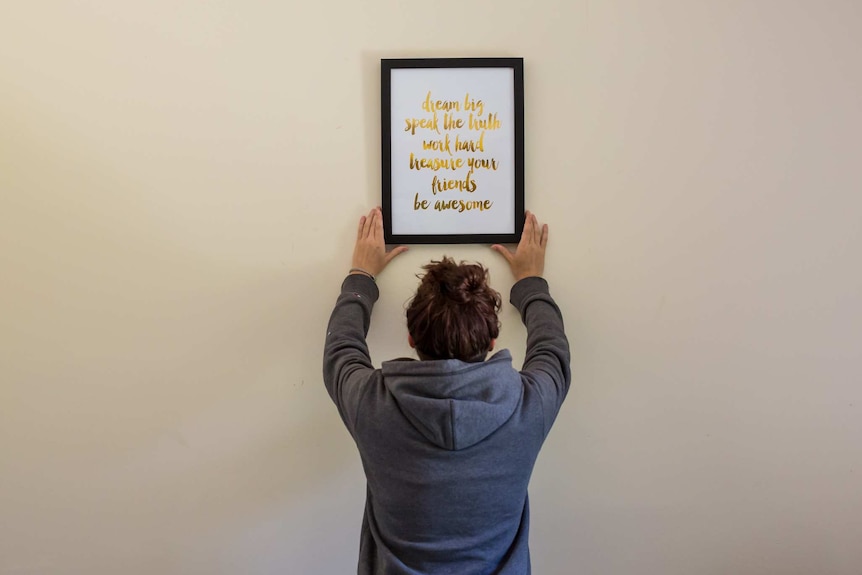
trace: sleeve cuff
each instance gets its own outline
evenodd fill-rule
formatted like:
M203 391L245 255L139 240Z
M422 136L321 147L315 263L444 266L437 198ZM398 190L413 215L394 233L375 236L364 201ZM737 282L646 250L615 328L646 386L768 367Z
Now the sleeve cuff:
M358 293L368 298L373 302L379 298L379 290L374 280L363 274L348 274L344 280L341 287L342 293Z
M550 295L548 283L544 278L537 276L532 276L520 280L512 286L510 294L510 303L520 310L529 296L537 293Z

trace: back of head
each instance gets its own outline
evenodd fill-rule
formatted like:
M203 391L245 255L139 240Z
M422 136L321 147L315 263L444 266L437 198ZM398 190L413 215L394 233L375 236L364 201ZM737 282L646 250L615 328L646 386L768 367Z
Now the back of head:
M497 314L501 308L501 296L488 285L488 271L479 264L455 263L451 258L445 257L440 261L433 261L425 266L419 287L407 310L407 327L421 359L459 359L465 361L483 361L493 342L499 333L499 322Z

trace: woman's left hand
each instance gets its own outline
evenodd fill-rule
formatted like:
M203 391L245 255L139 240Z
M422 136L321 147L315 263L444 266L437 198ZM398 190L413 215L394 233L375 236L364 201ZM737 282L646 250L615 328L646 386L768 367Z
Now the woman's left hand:
M374 276L379 275L393 258L408 250L407 246L397 246L387 253L384 240L383 225L383 217L380 208L373 208L367 216L362 216L359 221L357 237L353 255L352 268L366 272Z

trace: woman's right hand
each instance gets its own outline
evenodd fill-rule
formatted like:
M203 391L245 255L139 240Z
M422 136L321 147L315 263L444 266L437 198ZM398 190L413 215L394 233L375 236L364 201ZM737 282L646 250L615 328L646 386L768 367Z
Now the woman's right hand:
M506 247L496 244L491 247L505 258L509 264L513 275L516 281L529 277L537 276L541 278L544 268L545 251L548 239L548 225L544 224L540 227L534 214L527 211L523 230L520 241L514 253L510 252Z

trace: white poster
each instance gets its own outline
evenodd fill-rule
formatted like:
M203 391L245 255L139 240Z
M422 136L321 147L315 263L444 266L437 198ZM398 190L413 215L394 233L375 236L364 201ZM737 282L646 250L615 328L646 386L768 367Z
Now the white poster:
M387 236L394 243L517 242L523 215L523 77L521 60L480 59L476 60L422 60L423 66L410 67L416 60L384 60L384 105L384 146L384 207Z

